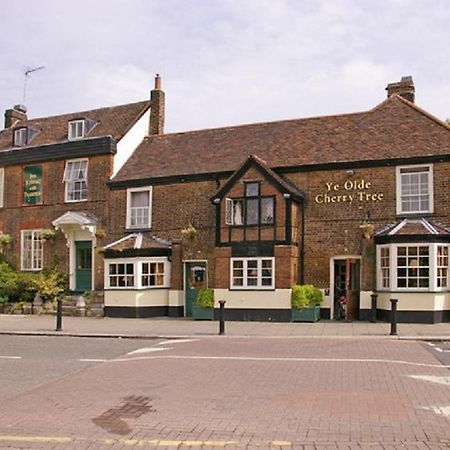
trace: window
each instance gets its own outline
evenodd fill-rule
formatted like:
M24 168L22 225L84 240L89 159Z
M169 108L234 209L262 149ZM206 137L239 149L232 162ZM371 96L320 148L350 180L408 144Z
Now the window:
M0 168L0 208L4 207L3 206L4 188L4 168Z
M28 271L32 271L41 270L43 266L43 242L41 236L41 230L23 230L21 234L21 270Z
M429 264L429 246L399 246L397 249L397 288L429 288L429 273L430 269Z
M397 213L400 214L433 212L433 194L432 171L432 166L412 166L408 167L397 167Z
M143 262L141 267L142 267L141 283L142 287L160 286L164 286L164 262Z
M107 262L105 266L107 286L114 289L126 288L130 289L166 288L169 287L169 261L165 256L160 258L137 258L133 259Z
M449 259L449 247L447 246L438 245L437 248L437 256L436 254L437 259L436 263L437 269L437 288L448 288Z
M65 183L65 202L74 202L87 200L87 174L88 160L78 160L66 161L66 163L63 180Z
M147 188L131 189L127 190L127 228L150 228L151 224L151 205L152 191L151 187L145 187Z
M270 196L260 196L260 182L249 182L245 184L245 198L237 199L226 198L226 224L229 225L274 225L274 197Z
M382 247L380 250L380 255L381 277L381 287L385 288L389 288L390 286L390 248L388 247Z
M68 123L68 139L71 140L80 139L84 137L85 135L85 121L83 120L75 120Z
M23 146L27 144L27 137L28 131L27 133L27 128L23 127L23 128L16 129L14 132L14 146Z
M274 258L231 258L231 289L274 289Z
M377 281L378 289L383 290L400 290L433 291L447 290L449 286L449 245L445 244L424 244L394 244L377 246Z

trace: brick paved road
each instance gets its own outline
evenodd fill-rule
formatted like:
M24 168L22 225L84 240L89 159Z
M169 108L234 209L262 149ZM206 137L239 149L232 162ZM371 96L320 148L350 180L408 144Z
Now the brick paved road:
M0 404L0 448L58 448L65 449L156 448L256 448L343 449L363 448L384 449L438 449L450 447L450 371L439 363L422 343L371 339L359 340L223 338L217 337L186 342L148 343L149 349L92 366L16 396Z

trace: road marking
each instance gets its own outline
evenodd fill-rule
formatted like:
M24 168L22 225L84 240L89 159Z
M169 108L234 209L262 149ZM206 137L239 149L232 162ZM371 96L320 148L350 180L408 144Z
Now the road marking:
M180 339L176 340L166 340L159 343L156 345L160 345L171 344L182 343L193 342L198 341L198 339Z
M450 406L433 406L429 407L423 407L420 409L427 410L434 412L436 414L441 415L446 417L450 417Z
M109 361L112 362L125 362L152 359L176 359L199 360L211 360L234 361L276 362L322 362L326 363L330 362L355 363L383 363L403 365L409 365L432 368L450 368L450 365L434 364L429 364L409 361L382 359L351 359L329 358L293 358L271 357L250 357L228 356L203 356L163 355L159 356L144 356L128 358L119 358Z
M412 378L427 381L441 384L448 385L450 386L450 376L442 377L437 376L419 375L408 375Z
M0 359L14 359L12 360L22 359L22 357L20 356L1 356L0 354Z
M106 362L110 360L104 359L78 359L79 362Z
M126 354L129 355L138 354L142 353L155 352L167 350L171 350L171 348L163 347L165 348L160 347L154 348L156 347L153 347L149 348L142 348L132 351Z
M60 437L38 436L21 436L13 435L7 436L9 435L1 436L0 434L0 441L20 442L37 443L41 442L52 443L69 443L74 441L74 439L69 437Z

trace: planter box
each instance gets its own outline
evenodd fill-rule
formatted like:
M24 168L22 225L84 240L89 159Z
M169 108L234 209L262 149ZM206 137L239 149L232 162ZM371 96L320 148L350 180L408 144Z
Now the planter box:
M194 305L193 306L193 315L192 315L195 320L213 320L214 314L214 308L207 308Z
M315 306L306 308L298 309L291 309L291 318L292 322L314 322L319 320L320 316L320 306Z

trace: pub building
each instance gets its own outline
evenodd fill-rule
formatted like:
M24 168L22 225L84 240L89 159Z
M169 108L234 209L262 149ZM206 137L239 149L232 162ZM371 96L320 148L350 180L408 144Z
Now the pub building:
M450 320L449 257L450 233L450 127L415 104L415 88L411 77L403 77L401 81L387 85L387 97L374 107L362 112L164 134L164 97L159 78L154 93L160 100L159 108L152 111L160 122L136 149L109 184L111 210L108 243L104 248L105 315L126 317L190 316L199 289L205 286L214 290L216 314L219 300L225 300L227 320L289 321L291 317L290 288L296 284L312 284L324 291L321 318L337 319L339 300L346 300L346 320L369 320L372 294L377 294L377 318L388 320L392 297L398 300L398 318L400 322L436 323Z

